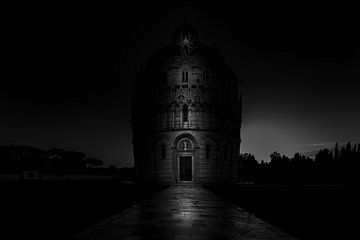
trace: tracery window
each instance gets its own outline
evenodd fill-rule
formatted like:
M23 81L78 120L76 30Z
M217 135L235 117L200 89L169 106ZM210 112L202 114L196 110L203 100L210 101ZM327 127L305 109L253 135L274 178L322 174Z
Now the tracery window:
M189 55L189 48L186 44L183 48L184 55Z
M188 71L184 70L182 73L182 82L188 82Z
M188 120L188 107L185 103L185 105L183 105L183 122L187 122Z

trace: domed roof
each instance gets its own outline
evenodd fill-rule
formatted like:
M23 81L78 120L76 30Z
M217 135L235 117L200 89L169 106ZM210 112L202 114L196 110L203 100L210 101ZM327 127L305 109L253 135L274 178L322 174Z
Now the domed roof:
M191 25L185 22L176 28L173 35L173 40L172 38L173 43L181 45L185 45L199 42L197 33L195 30Z

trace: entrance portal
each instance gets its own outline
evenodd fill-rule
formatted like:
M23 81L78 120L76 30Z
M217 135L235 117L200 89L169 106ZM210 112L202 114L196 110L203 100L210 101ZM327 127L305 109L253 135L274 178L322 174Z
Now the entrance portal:
M182 181L192 181L192 157L190 156L184 156L180 157L180 176L179 180Z

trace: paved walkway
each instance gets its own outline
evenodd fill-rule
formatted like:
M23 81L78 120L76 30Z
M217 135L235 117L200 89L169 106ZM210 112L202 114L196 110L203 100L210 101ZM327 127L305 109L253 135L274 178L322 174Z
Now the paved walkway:
M207 190L199 186L172 186L140 203L135 205L105 221L101 222L92 228L79 234L72 238L72 240L117 240L126 239L130 240L141 239L158 239L171 240L186 239L190 240L235 239L262 239L266 240L279 239L295 239L273 226L245 211L235 205L224 200Z

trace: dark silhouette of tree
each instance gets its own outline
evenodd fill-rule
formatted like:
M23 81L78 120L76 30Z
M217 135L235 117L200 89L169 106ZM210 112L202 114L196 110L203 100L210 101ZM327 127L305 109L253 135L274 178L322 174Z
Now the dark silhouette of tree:
M273 152L270 156L271 162L257 161L251 153L240 154L238 159L239 177L239 181L263 184L354 184L358 182L358 173L360 158L360 144L353 144L352 146L350 142L340 148L338 143L335 144L334 153L328 149L321 149L315 156L314 160L299 153L295 153L291 159L277 152ZM17 146L13 145L0 146L0 172L18 173L22 178L24 170L37 170L41 176L42 172L56 173L64 176L69 173L86 172L93 174L108 174L120 176L124 179L132 179L135 173L133 168L117 168L113 166L106 168L100 168L104 164L101 160L94 158L86 158L84 153L75 151L67 151L63 149L55 148L46 151L28 146L21 145Z
M110 165L110 167L109 165L107 169L108 171L111 175L115 175L116 174L118 169L117 168L116 166L112 165Z
M1 169L0 167L1 172L7 171L10 172L17 173L20 175L20 179L24 178L23 174L25 170L36 170L39 172L39 176L41 179L41 174L43 170L46 157L46 152L40 149L35 148L23 145L16 146L12 145L0 146L0 159Z
M276 151L269 155L271 160L269 165L271 170L270 173L271 179L271 183L281 184L289 180L290 160L289 158L284 155L282 157L280 153Z
M349 141L346 146L345 152L346 151L348 153L352 152L351 151L351 145Z
M0 169L3 171L10 171L16 168L15 163L12 159L12 156L10 146L0 146Z
M74 151L69 151L58 148L54 148L46 151L28 146L20 145L21 146L9 145L0 146L0 173L19 174L20 179L24 179L24 172L31 173L35 171L37 175L41 178L43 173L48 174L57 174L64 179L67 174L76 174L105 175L118 176L122 175L122 179L133 179L134 170L131 168L124 170L119 169L114 166L110 166L109 168L103 168L103 163L100 159L92 158L86 158L85 153Z
M338 143L336 143L334 151L334 158L336 162L339 158L339 154Z
M73 171L84 169L85 169L85 162L83 161L85 157L85 154L81 152L73 151L66 151L62 149L56 148L54 148L47 151L47 163L46 165L48 169L54 171L63 176Z
M303 184L310 183L313 181L314 173L313 164L313 160L310 158L300 154L301 153L295 153L293 157L290 161L290 169L291 183L294 184Z
M63 156L63 160L67 167L68 167L71 169L80 169L85 167L83 160L85 159L85 154L81 152L73 151L65 151Z
M46 164L47 170L52 171L54 171L58 173L64 173L63 158L65 150L57 148L54 148L47 151L47 155L48 155Z
M255 181L258 176L259 164L256 160L254 156L254 155L247 153L243 154L240 154L239 159L239 165L238 163L240 180L242 182L251 182Z
M281 162L281 155L280 153L275 151L276 152L271 153L270 156L271 162L273 162L273 164L277 164L277 162Z
M273 152L270 156L271 161L267 163L263 161L259 163L252 154L241 154L239 157L239 179L242 181L250 181L261 184L334 184L354 184L358 181L357 172L359 168L360 156L360 144L351 145L351 143L348 143L340 148L338 143L335 143L334 153L328 149L320 149L313 159L296 152L290 160L287 156L282 155L278 152Z
M86 167L95 167L95 168L99 167L103 165L103 162L101 160L94 158L87 158L84 160Z

